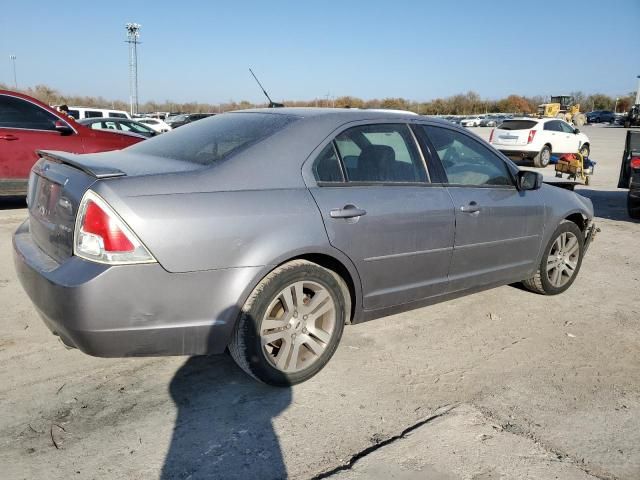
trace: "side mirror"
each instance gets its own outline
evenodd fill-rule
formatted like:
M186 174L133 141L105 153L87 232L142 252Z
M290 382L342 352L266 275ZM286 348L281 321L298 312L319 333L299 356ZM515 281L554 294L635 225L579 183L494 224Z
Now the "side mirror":
M581 131L577 128L574 129L574 134L579 134L580 132Z
M522 191L531 190L536 190L541 188L543 181L543 177L540 173L528 170L522 170L518 172L517 184L518 182L517 188Z
M58 131L61 135L65 136L66 135L71 135L74 131L68 124L60 120L57 120L54 125L56 131Z

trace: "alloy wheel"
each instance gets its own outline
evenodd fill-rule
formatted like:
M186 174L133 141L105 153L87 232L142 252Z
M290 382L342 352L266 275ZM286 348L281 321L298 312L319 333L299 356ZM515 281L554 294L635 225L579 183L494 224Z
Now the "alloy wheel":
M310 367L319 359L329 344L336 328L336 309L334 300L326 288L318 283L309 281L299 281L285 287L270 303L260 325L260 334L263 352L272 365L282 372L291 373Z
M580 252L580 246L577 238L572 232L563 232L557 237L552 246L548 255L546 268L549 281L554 287L559 288L569 282L574 275L578 264Z

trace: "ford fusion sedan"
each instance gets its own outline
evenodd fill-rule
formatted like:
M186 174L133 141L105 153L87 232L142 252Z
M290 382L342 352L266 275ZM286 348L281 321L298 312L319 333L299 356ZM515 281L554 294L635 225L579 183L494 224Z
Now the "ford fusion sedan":
M31 173L28 199L29 217L14 234L14 261L20 280L46 325L68 345L95 356L182 355L222 353L228 349L239 366L256 379L275 385L290 385L309 379L327 363L337 349L345 324L354 324L520 280L531 291L551 295L563 293L575 280L594 231L592 202L572 192L543 183L540 173L522 170L479 138L447 122L406 114L360 110L279 108L226 113L205 119L117 152L83 155L44 151Z
M121 135L116 133L95 131L77 123L71 118L29 96L0 89L0 196L25 195L27 188L27 180L32 167L38 159L36 149L48 149L61 150L76 153L89 153L120 149L141 141L142 137Z
M552 155L558 155L570 153L581 153L584 157L588 157L590 152L590 139L578 129L563 120L552 118L537 119L533 118L516 118L504 120L490 135L490 143L504 154L514 160L532 160L535 167L546 167L550 162Z
M132 134L138 135L147 138L155 136L159 133L149 126L134 120L119 118L115 117L111 118L107 117L108 118L92 118L81 120L77 123L79 123L95 130L100 130L117 131L121 133Z

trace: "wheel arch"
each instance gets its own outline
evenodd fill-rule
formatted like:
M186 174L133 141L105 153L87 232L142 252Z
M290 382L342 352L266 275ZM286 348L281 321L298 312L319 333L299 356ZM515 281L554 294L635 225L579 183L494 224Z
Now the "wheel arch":
M582 232L584 232L588 225L588 218L583 214L579 212L573 212L565 217L564 220L570 221L574 223L579 227Z
M362 290L360 276L355 266L350 259L339 251L334 249L310 249L291 252L278 258L266 265L255 276L249 285L247 286L238 302L238 317L244 304L259 283L271 272L282 265L295 260L306 260L319 265L333 272L342 278L347 285L350 305L350 314L346 324L359 323L362 315L362 309L358 306L362 305Z

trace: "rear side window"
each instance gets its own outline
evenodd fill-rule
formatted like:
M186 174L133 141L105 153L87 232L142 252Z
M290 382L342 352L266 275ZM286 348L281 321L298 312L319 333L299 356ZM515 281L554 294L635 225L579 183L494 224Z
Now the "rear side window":
M505 120L500 126L500 130L528 130L533 128L537 125L538 121L524 120Z
M324 148L314 163L313 169L315 177L319 182L343 182L344 178L333 142Z
M549 121L544 124L544 130L549 131L563 132L560 121Z
M214 116L195 122L184 128L177 129L169 135L161 135L127 148L133 152L174 159L204 165L211 165L221 161L237 151L263 140L284 128L299 118L292 115L262 113L229 113Z
M116 118L127 118L126 114L114 112L109 112L109 117Z
M28 101L18 98L4 95L0 95L0 127L9 128L43 130L55 130L55 123L58 119L57 117L40 107Z
M79 111L77 110L69 110L68 112L70 116L77 120L80 119Z
M418 152L411 133L405 124L377 124L351 128L340 134L335 139L338 151L343 161L348 181L373 182L423 182L427 181L426 173L423 161Z
M512 186L513 182L507 166L496 154L479 142L468 136L456 131L437 127L423 126L434 147L443 166L450 184L469 186Z
M105 116L99 111L85 110L85 118L100 118Z

